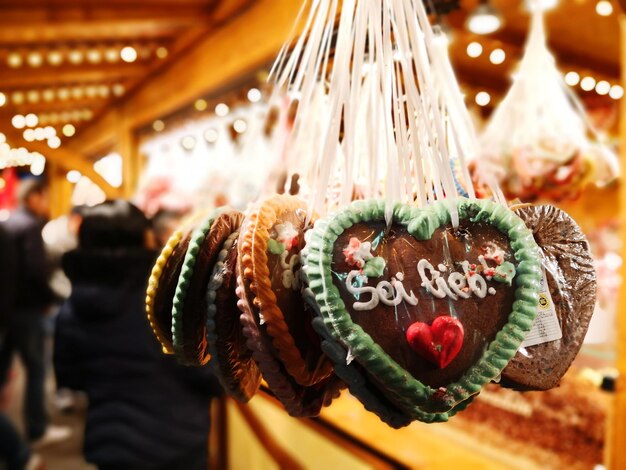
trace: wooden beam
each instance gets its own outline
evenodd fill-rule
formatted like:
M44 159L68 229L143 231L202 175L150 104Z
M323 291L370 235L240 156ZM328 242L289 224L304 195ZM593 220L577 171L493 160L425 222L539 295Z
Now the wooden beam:
M180 57L166 70L145 84L120 104L119 110L127 119L128 125L135 130L171 113L199 97L227 87L232 81L271 62L290 33L301 4L292 0L258 0L238 17L222 26ZM116 141L115 110L111 110L83 130L71 144L72 148L87 154L107 141ZM268 17L272 20L270 29L268 25ZM235 6L243 2L239 0Z
M48 86L61 87L66 84L82 84L88 82L96 82L107 83L128 80L126 79L143 76L146 70L147 63L143 62L125 64L75 65L67 65L58 67L46 66L35 68L25 66L15 69L7 69L4 65L0 79L0 87L24 89L30 87L38 88Z

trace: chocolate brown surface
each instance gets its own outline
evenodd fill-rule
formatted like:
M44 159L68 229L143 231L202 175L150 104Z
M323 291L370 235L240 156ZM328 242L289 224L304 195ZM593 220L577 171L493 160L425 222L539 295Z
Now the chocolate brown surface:
M539 245L551 295L563 334L562 339L522 349L503 371L501 385L522 390L546 390L556 386L570 366L581 348L595 307L596 293L596 274L586 238L577 224L569 215L554 206L528 206L515 211L533 232L536 241Z
M440 263L450 267L448 272L443 275L446 279L450 272L463 272L459 264L464 261L479 265L478 256L484 254L483 247L487 244L492 244L505 251L505 260L516 264L510 248L508 238L494 227L486 224L462 221L458 232L454 232L451 227L437 229L430 240L417 242L401 225L393 225L387 233L385 222L360 223L346 230L335 242L332 267L333 280L354 322L363 328L384 351L418 380L433 387L440 387L459 379L481 356L498 331L507 323L514 298L514 286L487 280L487 286L495 289L496 293L481 299L473 295L468 299L453 300L449 298L437 299L422 287L417 267L419 260L427 259L436 270ZM379 303L377 307L366 311L356 311L352 307L356 301L367 302L372 296L367 293L362 294L360 300L348 291L345 282L347 274L355 268L349 265L342 251L348 244L351 237L356 237L362 242L373 242L372 255L382 257L387 261L383 276L379 278L369 278L365 286L375 287L380 281L388 281L399 272L404 274L403 284L407 293L413 291L419 303L414 307L404 301L395 307ZM441 369L422 358L411 348L406 338L406 331L411 324L418 321L430 324L437 316L449 315L457 318L462 324L465 332L463 346L456 358L445 368Z
M240 312L237 306L238 299L235 293L236 287L236 266L238 251L236 242L229 251L224 267L222 286L217 290L215 300L216 309L215 324L217 358L223 385L231 395L243 402L249 401L259 388L261 377L259 369L253 359L251 350L247 347L240 320Z
M222 213L216 218L207 234L196 259L194 269L186 293L183 310L183 345L184 361L190 364L200 365L206 363L209 358L207 348L206 331L207 309L206 291L215 263L224 243L229 236L240 227L243 217L241 213L233 210L229 210Z
M307 366L310 371L315 371L326 359L322 353L320 339L311 326L312 312L303 299L299 288L286 288L283 284L283 269L281 265L281 256L268 252L268 266L271 277L271 286L277 300L277 304L282 313L294 342ZM298 244L290 249L287 258L287 264L294 255L298 255L304 245L304 220L292 212L282 213L274 225L290 222L299 233ZM300 262L293 271L299 276ZM270 230L270 236L274 237L274 230ZM264 324L261 328L266 332L266 328Z
M159 281L159 285L154 297L153 318L154 328L158 331L166 346L170 351L173 349L172 338L172 315L173 301L179 277L181 272L184 259L189 244L191 233L194 227L188 227L185 231L180 241L173 250L162 271Z

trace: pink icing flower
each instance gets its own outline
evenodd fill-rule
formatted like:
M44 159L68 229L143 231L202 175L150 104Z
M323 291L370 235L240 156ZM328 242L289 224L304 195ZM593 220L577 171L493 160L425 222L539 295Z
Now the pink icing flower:
M298 244L298 232L293 226L292 222L286 222L282 224L279 224L274 227L277 234L276 240L284 245L286 250L290 250Z
M354 236L350 240L348 245L343 249L343 253L348 264L361 269L365 266L365 262L373 258L371 251L371 242L362 242Z

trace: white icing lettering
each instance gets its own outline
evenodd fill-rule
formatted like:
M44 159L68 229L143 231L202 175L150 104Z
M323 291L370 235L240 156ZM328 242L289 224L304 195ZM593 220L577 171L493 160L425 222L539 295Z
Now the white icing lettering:
M376 287L363 286L359 287L353 284L356 277L360 275L360 271L352 270L348 275L345 282L348 291L357 297L366 294L371 295L371 300L364 302L358 301L353 304L354 311L365 311L375 309L381 302L388 306L396 306L404 301L411 305L418 305L418 300L411 290L408 295L401 281L405 278L402 273L398 273L391 281L382 281L378 283Z

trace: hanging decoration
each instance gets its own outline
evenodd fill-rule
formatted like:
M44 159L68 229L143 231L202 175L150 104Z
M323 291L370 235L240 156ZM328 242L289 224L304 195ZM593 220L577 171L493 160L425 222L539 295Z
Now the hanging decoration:
M524 55L510 90L495 111L481 139L481 157L477 164L475 178L479 185L484 176L489 175L499 182L509 197L530 200L545 198L556 200L575 197L589 184L606 185L617 177L619 171L617 157L586 118L584 110L578 99L565 83L563 76L556 66L555 59L547 46L542 7L538 2L532 10L531 26Z

